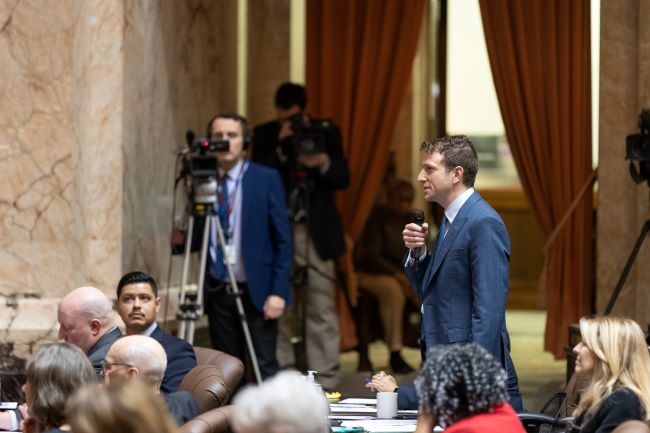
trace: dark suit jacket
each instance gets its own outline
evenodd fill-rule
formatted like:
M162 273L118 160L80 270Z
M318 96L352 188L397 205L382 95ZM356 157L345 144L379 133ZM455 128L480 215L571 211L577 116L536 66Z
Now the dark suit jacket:
M419 410L419 400L415 388L414 384L407 384L405 385L400 385L397 390L398 406L399 410Z
M347 188L349 181L349 171L347 163L343 155L342 141L340 129L327 120L313 120L320 123L325 139L326 152L332 160L329 169L322 175L318 169L306 169L309 194L309 234L321 259L328 260L338 257L345 251L345 244L341 219L335 204L334 191ZM279 144L278 135L281 126L276 120L260 125L254 129L253 140L252 161L274 168L280 172L288 195L294 187L289 165L279 159L278 152Z
M423 305L422 334L426 349L441 344L474 342L481 345L500 361L509 374L509 390L516 388L516 376L510 355L510 345L505 320L505 310L508 288L510 247L508 233L498 213L483 200L478 192L474 192L460 209L436 253L437 245L433 244L432 251L416 266L406 266L405 270L412 284L416 289ZM520 410L521 402L511 401L516 410Z
M191 345L186 341L165 333L158 325L150 336L160 343L166 352L167 360L167 366L160 389L163 392L167 394L178 391L181 381L189 371L197 365L194 351Z
M161 394L169 410L177 425L181 425L193 418L199 415L199 408L195 399L191 393L186 391L182 391L180 392L176 392L169 394Z
M110 348L115 341L123 336L119 328L116 327L103 335L88 352L87 355L97 374L99 379L101 379L101 364Z
M289 222L284 191L280 177L275 170L250 162L242 180L242 212L240 224L242 228L241 237L242 256L245 268L249 294L253 303L258 310L262 311L266 298L271 294L280 296L290 304L291 300L290 281L290 274L293 258L292 234ZM198 217L196 221L193 237L193 250L199 247L205 218ZM222 260L220 251L216 260ZM211 272L206 267L206 273Z

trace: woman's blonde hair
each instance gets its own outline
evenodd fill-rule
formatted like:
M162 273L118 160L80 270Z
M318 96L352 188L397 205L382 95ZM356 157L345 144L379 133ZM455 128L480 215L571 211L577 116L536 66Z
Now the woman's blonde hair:
M66 405L66 418L71 428L74 433L175 433L177 428L161 396L154 394L150 387L137 381L113 383L103 386L99 384L93 384L81 388Z
M631 319L607 316L597 316L595 317L583 317L580 321L580 330L583 343L592 351L596 359L590 385L581 396L580 402L574 413L574 417L583 414L587 417L592 416L601 403L615 391L622 388L627 388L634 392L641 402L644 412L645 422L650 421L650 357L644 335L639 325Z

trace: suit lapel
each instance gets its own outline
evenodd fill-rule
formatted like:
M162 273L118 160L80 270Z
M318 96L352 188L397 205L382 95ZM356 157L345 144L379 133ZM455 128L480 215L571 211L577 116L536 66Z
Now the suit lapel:
M251 178L251 172L250 174L251 167L250 162L248 166L243 174L242 183L242 188L240 192L242 194L241 199L242 199L241 208L241 219L240 223L242 228L242 238L245 236L246 230L243 230L244 227L250 227L247 220L249 213L250 202L253 190L251 184L253 181Z
M446 256L458 235L461 231L469 216L471 209L474 205L482 197L475 191L463 205L449 227L447 234L444 238L439 238L438 241L443 243L436 252L437 246L436 244L433 250L435 253L429 263L430 264L424 277L424 283L423 288L426 290L431 281L431 280L440 267L443 260Z

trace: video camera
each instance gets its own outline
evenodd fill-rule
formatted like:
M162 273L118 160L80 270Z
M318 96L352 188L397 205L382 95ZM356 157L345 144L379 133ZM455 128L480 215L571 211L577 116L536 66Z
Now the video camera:
M298 157L304 155L312 155L326 152L325 134L330 124L325 122L307 120L302 113L297 113L289 118L293 134L282 142L282 151L290 160L297 162Z
M186 179L188 194L193 203L198 204L212 204L216 202L217 184L217 176L218 162L216 157L207 155L207 152L225 152L229 151L229 140L213 140L205 138L201 138L195 139L193 131L187 131L186 138L189 151L184 152L183 165L183 174Z
M630 160L630 164L629 168L631 176L636 183L640 183L646 180L650 186L650 110L644 108L639 115L638 125L640 133L628 135L626 139L626 159ZM639 161L639 168L635 166L634 161Z

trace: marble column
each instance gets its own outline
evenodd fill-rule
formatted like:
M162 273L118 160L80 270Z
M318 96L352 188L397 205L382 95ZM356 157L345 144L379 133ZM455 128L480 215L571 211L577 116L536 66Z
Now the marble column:
M56 334L56 304L61 295L78 285L91 284L106 288L120 268L122 169L121 139L123 11L121 3L100 1L48 2L25 0L3 3L0 7L0 56L3 66L0 72L0 124L0 292L0 327L5 344L12 345L11 353L23 358L34 345L54 339Z
M600 122L599 179L597 225L597 281L596 312L603 312L622 271L644 221L650 218L650 189L647 183L635 184L628 172L628 163L625 159L626 145L625 136L637 132L637 120L641 108L650 108L650 29L643 25L650 17L650 0L622 0L615 2L601 2ZM635 318L644 329L650 321L650 269L647 265L650 261L650 238L646 240L612 313Z

